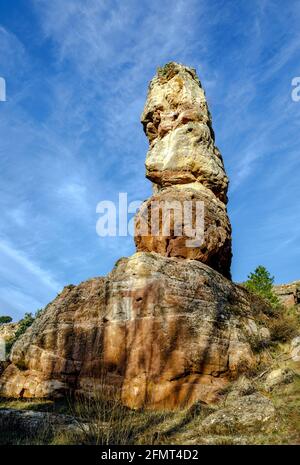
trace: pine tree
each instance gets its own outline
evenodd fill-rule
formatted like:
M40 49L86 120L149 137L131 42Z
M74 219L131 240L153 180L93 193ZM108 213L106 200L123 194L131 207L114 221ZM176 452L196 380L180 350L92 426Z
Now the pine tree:
M248 276L248 280L246 281L245 286L248 290L260 296L269 302L274 309L280 306L280 302L278 298L275 294L273 288L274 278L265 267L260 265Z

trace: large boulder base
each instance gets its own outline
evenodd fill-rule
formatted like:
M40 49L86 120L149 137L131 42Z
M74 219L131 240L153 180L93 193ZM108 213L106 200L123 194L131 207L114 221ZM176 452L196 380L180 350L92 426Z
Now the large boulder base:
M56 397L71 392L77 394L93 395L98 389L117 390L126 405L136 408L143 406L153 408L178 408L199 400L210 402L217 399L219 391L240 373L256 365L256 359L249 344L249 332L253 326L253 315L262 304L259 300L255 301L245 289L233 283L214 270L198 261L164 257L157 254L139 252L128 258L121 259L107 278L95 278L75 286L67 286L44 311L13 347L11 363L0 378L0 395L12 397Z

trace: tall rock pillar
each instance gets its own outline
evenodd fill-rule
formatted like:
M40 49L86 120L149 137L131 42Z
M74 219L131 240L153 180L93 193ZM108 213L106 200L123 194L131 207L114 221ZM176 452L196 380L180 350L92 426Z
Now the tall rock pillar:
M153 182L153 196L143 203L136 217L136 227L135 242L138 251L156 252L164 256L200 260L230 279L231 251L231 226L226 210L228 182L220 152L215 145L211 119L204 91L194 69L172 62L159 69L150 83L147 99L141 120L150 145L146 160L146 177ZM190 242L184 223L184 204L190 204L195 214L197 202L203 204L203 236L201 241ZM162 205L172 204L172 215L166 215ZM153 233L153 218L155 214L160 224ZM197 221L193 214L191 227L197 228ZM165 223L168 218L170 223L166 235Z

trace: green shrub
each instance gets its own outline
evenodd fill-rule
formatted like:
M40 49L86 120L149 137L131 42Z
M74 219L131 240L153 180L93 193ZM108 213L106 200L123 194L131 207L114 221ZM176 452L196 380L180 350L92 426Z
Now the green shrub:
M8 341L7 340L6 347L7 353L9 354L13 345L25 332L32 324L33 323L35 318L32 315L32 313L25 313L25 315L23 319L19 321L19 326L14 336Z
M249 291L254 293L254 294L258 295L268 302L273 309L279 308L281 304L273 289L274 279L270 274L267 269L263 266L258 266L253 273L248 276L248 280L243 284Z
M27 328L31 326L34 321L34 316L33 318L32 313L25 313L25 315L23 319L19 321L19 327L15 334L15 338L17 339L22 335L23 335Z
M12 317L8 316L0 316L0 324L4 324L12 322Z

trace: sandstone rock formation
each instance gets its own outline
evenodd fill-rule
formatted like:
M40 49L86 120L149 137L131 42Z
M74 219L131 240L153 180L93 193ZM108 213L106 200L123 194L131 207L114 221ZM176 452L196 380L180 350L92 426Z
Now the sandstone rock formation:
M257 360L251 348L251 335L258 335L264 330L255 324L255 315L265 310L265 304L246 290L227 279L230 275L231 247L231 229L226 210L228 180L225 173L221 156L214 144L214 136L204 92L194 71L182 65L172 63L161 69L151 83L142 121L151 146L146 160L147 176L156 185L153 197L144 203L137 215L135 239L138 251L133 257L120 259L108 277L91 279L77 286L67 286L62 292L44 311L13 347L10 364L0 377L0 395L14 397L53 397L63 395L67 392L90 395L104 386L108 394L113 390L117 391L125 404L132 407L177 408L198 400L210 402L218 398L218 394L228 381L256 365ZM181 235L176 234L184 222L180 214L187 201L192 213L197 212L198 200L204 207L204 229L200 244L183 228ZM163 235L166 218L159 219L158 234L141 235L142 226L150 224L156 208L160 211L159 202L172 202L175 207L170 217L170 232ZM191 226L198 232L198 218L192 216ZM152 210L156 200L159 205Z
M295 305L300 305L300 281L296 281L288 284L278 285L274 286L274 291L284 306L287 308L291 307Z
M231 250L231 227L226 211L228 180L225 172L221 155L214 143L214 134L205 95L194 69L175 63L170 63L160 69L150 83L146 104L141 119L150 144L146 160L146 175L154 184L155 195L146 202L137 216L135 241L138 251L154 251L166 256L196 259L208 264L230 278ZM204 237L202 241L196 241L194 245L186 243L187 235L177 234L175 226L165 232L161 227L166 220L160 220L157 234L150 227L152 217L151 205L156 202L163 218L165 214L162 205L166 206L167 202L177 201L176 213L182 218L172 221L178 226L183 224L184 203L190 199L204 203ZM143 223L148 223L148 231L140 228ZM194 210L193 217L197 217Z
M0 338L4 340L4 341L8 341L14 337L16 333L19 328L19 324L17 323L6 323L0 325Z
M149 406L154 407L176 407L191 403L198 399L209 402L217 398L217 393L228 381L256 364L256 360L248 341L252 323L253 311L263 304L258 300L251 302L248 291L237 286L209 267L195 260L182 260L164 257L154 253L137 253L129 258L121 259L107 278L95 278L76 286L69 286L55 299L15 345L12 352L12 363L0 378L1 394L9 396L36 397L58 396L68 391L90 394L99 389L104 382L110 389L119 389L124 403L133 407Z
M170 224L169 235L162 234L136 235L134 240L139 251L154 251L162 255L169 257L186 258L195 259L205 263L226 276L230 277L231 249L231 229L227 214L225 205L206 188L199 183L196 188L189 184L183 187L175 185L164 189L159 193L154 195L142 204L136 219L136 230L143 230L150 231L152 218L158 218L159 231L163 231L164 226ZM191 216L193 229L202 228L197 226L196 215L197 201L204 202L204 232L203 241L199 241L199 247L194 239L191 246L186 246L191 239L185 232L185 227L182 209L183 202L190 202L193 210ZM171 209L163 207L167 205L172 206L172 216L170 222L168 216ZM175 234L177 229L180 234Z

